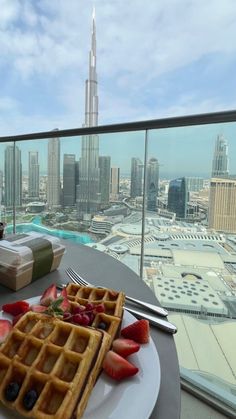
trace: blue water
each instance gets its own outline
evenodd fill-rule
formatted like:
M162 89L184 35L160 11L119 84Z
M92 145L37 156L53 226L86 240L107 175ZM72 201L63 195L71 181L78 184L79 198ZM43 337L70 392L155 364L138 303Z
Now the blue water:
M27 223L17 224L16 227L16 232L19 233L37 232L47 234L58 237L62 239L67 239L72 242L78 244L83 244L92 243L93 241L89 235L84 233L80 233L69 231L54 229L50 229L42 225L41 224L41 218L42 217L38 216L34 218L32 223ZM5 228L6 233L13 233L13 225L10 225Z

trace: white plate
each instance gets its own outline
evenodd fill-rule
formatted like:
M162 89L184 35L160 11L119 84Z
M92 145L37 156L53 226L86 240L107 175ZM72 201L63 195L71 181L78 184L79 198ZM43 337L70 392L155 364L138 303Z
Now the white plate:
M161 375L159 357L152 339L150 337L150 343L141 346L139 352L134 354L129 357L129 361L134 363L140 370L137 375L128 379L118 382L111 379L103 372L97 382L90 397L87 407L82 419L137 419L148 419L151 414L156 402L158 396L160 385L160 379ZM13 413L0 405L0 419L8 419L19 418L19 415ZM123 327L137 320L136 318L125 310L122 326ZM35 304L39 302L39 298L35 297L27 300L31 304ZM10 319L12 317L4 313L0 312L0 318Z

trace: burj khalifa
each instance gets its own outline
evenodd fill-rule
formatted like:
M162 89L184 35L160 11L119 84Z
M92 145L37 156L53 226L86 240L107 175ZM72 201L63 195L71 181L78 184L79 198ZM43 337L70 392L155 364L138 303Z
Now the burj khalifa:
M99 139L98 135L88 135L82 137L81 157L79 163L79 186L77 189L77 205L79 218L83 218L95 214L99 209L100 202L99 183ZM97 84L96 61L96 36L95 13L93 9L92 26L92 36L91 49L89 55L89 77L86 81L85 100L85 120L84 127L98 126L98 105Z

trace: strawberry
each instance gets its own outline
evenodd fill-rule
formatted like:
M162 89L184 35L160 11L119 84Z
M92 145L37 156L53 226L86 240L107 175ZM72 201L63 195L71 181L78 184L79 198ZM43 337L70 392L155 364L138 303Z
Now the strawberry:
M57 297L57 292L56 285L54 284L52 284L45 290L40 300L40 304L45 306L49 306L51 302L53 302Z
M121 330L121 335L126 338L131 339L132 339L136 342L143 344L144 343L148 343L149 341L149 321L144 319L140 319L142 320L138 320L131 324Z
M6 320L0 319L0 344L4 342L7 336L10 332L13 326L12 325L10 321Z
M33 304L35 305L31 305L30 308L31 311L39 313L45 312L47 309L47 307L39 304Z
M67 297L67 291L66 287L64 287L61 292L60 295L63 299L62 304L61 302L60 307L64 312L68 311L69 307L70 307L70 303Z
M16 301L18 302L5 304L2 306L2 310L6 313L16 316L19 314L21 314L27 312L29 309L29 303L25 301Z
M112 351L108 351L104 359L103 364L103 368L106 373L112 378L116 380L121 380L121 379L135 375L139 370L136 366L129 362L124 358L118 354Z
M125 358L135 352L139 351L140 347L140 345L136 342L134 340L128 339L118 338L113 341L113 345L112 347L113 351L117 353Z

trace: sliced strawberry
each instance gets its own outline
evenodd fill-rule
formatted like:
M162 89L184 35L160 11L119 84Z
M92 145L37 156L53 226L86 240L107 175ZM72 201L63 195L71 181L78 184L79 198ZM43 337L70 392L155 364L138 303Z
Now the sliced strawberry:
M52 284L45 290L40 300L40 304L45 306L49 306L51 302L53 302L57 297L57 292L56 285L54 284Z
M70 307L70 303L67 297L67 291L66 287L64 287L61 292L59 296L63 298L62 304L61 302L60 307L64 312L68 311L69 307Z
M1 319L0 320L0 344L3 343L10 332L12 328L13 327L11 322L7 320Z
M136 342L135 341L130 339L118 338L113 341L113 345L112 347L113 351L126 358L128 356L140 350L140 345Z
M149 321L145 319L140 319L142 320L138 320L131 324L121 330L121 335L126 338L131 339L132 339L137 342L142 344L150 342L149 341L149 333L150 335L149 328Z
M116 380L120 380L127 377L130 377L136 374L139 370L136 366L129 362L118 354L112 351L108 351L104 359L103 364L103 368L106 373L112 378Z
M26 301L17 301L17 302L5 304L2 306L2 310L6 313L10 314L14 316L27 312L29 309L29 303Z
M39 304L33 304L35 305L31 305L30 308L31 311L39 313L45 312L47 309L47 307Z

